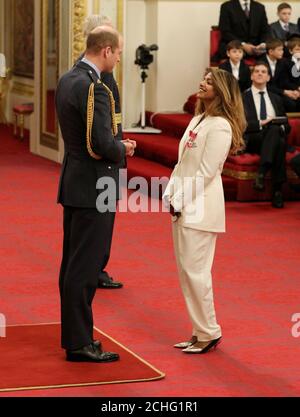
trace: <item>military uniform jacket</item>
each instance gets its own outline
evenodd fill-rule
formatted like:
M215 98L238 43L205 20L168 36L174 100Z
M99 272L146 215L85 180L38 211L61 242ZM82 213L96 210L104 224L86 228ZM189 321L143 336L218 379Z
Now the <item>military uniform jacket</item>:
M119 167L125 164L125 146L112 133L112 115L109 94L102 84L98 82L98 77L95 71L87 64L83 62L79 62L59 80L56 95L56 108L65 148L65 152L58 191L58 202L65 206L88 208L95 208L99 190L95 189L99 178L105 176L114 178L116 186L116 198L118 198L119 172ZM91 134L92 150L101 157L100 161L91 157L87 149L86 135L87 127L87 106L90 84L94 82L94 116Z

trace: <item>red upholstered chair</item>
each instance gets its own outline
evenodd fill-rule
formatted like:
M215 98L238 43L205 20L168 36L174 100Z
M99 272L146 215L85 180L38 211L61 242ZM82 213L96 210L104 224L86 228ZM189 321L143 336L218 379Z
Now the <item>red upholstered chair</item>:
M34 106L33 103L25 103L23 104L14 106L13 108L14 118L14 135L17 136L18 128L19 127L20 128L20 132L19 136L22 141L24 138L24 126L25 116L28 116L32 114L34 110Z
M269 173L266 178L266 192L258 192L253 189L253 180L255 179L259 163L259 155L246 153L238 156L229 156L224 164L223 175L233 178L237 181L237 200L242 201L269 200L271 197L271 177ZM296 155L300 153L300 113L287 114L289 115L289 122L292 128L288 138L288 144L294 146L295 150L292 152L287 152L286 158L288 182L298 182L298 177L290 167L290 160ZM283 190L286 198L297 198L293 191L292 192L286 183Z
M192 115L196 114L195 113L195 108L197 100L196 94L192 94L194 95L189 96L183 107L183 110L188 113Z
M211 67L215 66L219 66L221 62L225 61L217 59L218 52L221 39L221 33L218 27L219 26L213 26L211 27L210 36L210 65ZM256 62L255 58L249 58L245 60L245 63L250 66L254 65L255 61Z
M218 27L217 26L213 26L211 27L210 36L210 66L217 66L222 62L217 59L216 58L219 48L219 46L221 38L221 33Z

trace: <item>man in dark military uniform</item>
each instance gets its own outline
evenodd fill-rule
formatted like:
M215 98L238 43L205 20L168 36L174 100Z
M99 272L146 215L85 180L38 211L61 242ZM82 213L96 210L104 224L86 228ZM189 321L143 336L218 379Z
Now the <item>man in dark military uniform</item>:
M59 279L61 302L62 347L66 350L67 360L76 361L108 362L117 360L119 356L115 353L103 351L100 342L93 340L93 324L92 303L98 284L99 267L105 264L107 241L110 237L111 211L115 211L118 197L119 167L123 162L126 155L133 156L135 145L129 141L120 141L115 137L117 133L116 119L113 98L110 89L101 82L101 72L111 72L120 58L122 47L122 40L117 31L104 25L90 33L84 58L59 80L56 96L56 108L65 147L65 153L59 186L58 201L64 208L64 231L63 254ZM96 189L96 183L103 177L114 180L115 190ZM104 211L96 202L104 191L106 193L109 210Z

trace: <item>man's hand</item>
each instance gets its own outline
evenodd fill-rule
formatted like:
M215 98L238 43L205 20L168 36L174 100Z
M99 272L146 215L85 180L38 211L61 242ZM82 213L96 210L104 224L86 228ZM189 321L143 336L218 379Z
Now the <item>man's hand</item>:
M122 143L125 145L126 149L126 156L128 156L132 157L134 154L136 146L136 141L128 139L124 140L122 140Z
M254 48L254 52L256 55L260 55L266 52L266 44L264 43L262 43L260 44L255 47Z
M270 123L273 119L273 117L270 117L264 120L261 120L260 123L261 127L263 127Z
M290 99L297 100L299 98L300 92L296 90L284 90L284 95L290 98Z
M252 55L253 55L255 51L255 46L251 44L247 43L244 43L243 46L243 50L247 53L245 54Z

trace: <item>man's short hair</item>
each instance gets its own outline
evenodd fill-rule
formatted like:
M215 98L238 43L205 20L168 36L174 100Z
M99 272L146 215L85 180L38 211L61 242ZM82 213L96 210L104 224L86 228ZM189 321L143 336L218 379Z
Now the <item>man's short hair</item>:
M228 43L226 47L226 51L229 51L233 49L239 49L243 50L243 48L241 42L238 40L233 40Z
M111 19L108 17L104 15L99 15L95 14L93 15L89 15L85 20L83 28L84 36L87 37L92 30L99 26L104 26L106 25L111 26Z
M292 9L292 8L288 3L282 2L284 3L279 4L277 8L277 12L279 13L280 12L284 9Z
M280 39L269 39L266 43L266 49L267 53L270 49L275 49L275 48L284 46L283 40L282 42Z
M266 62L262 61L257 61L259 62L256 62L253 66L251 70L251 73L254 72L255 68L259 66L264 66L267 70L270 75L270 70L268 64Z
M111 47L113 53L119 46L120 37L118 32L115 30L104 26L102 27L98 27L95 29L88 35L86 48L86 52L96 55L103 49L107 47Z

